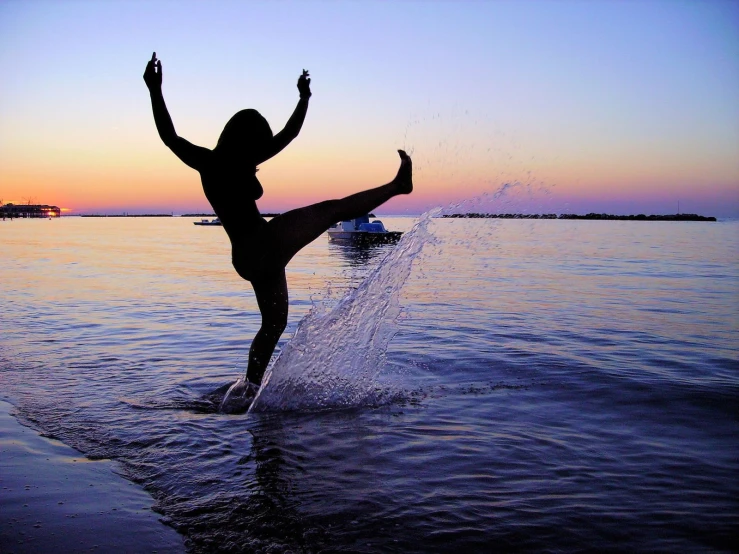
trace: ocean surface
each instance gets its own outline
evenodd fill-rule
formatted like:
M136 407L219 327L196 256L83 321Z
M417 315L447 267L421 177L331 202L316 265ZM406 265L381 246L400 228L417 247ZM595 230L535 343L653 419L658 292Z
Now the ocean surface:
M299 254L288 267L292 312L267 384L248 415L218 414L216 390L243 375L250 342L260 323L253 292L231 267L228 242L222 227L196 227L189 218L71 218L0 221L0 388L25 422L91 456L116 459L121 472L151 493L163 520L185 535L190 552L330 552L653 551L670 552L737 551L739 524L739 221L714 223L382 218L388 228L407 232L399 245L363 248L330 244L325 234Z

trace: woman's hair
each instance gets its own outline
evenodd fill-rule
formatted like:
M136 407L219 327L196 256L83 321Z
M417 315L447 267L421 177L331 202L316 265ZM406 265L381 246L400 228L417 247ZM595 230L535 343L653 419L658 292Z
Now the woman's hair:
M251 159L255 160L259 158L259 153L267 147L273 138L273 133L267 121L256 109L246 109L238 112L227 122L219 138L215 151L237 154L248 160Z

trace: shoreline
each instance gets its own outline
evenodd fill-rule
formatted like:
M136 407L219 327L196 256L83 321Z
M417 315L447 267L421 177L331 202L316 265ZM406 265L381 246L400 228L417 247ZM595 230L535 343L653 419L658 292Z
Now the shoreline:
M75 552L90 550L105 552L142 552L185 553L184 538L173 529L160 522L160 515L152 511L153 498L133 483L114 473L112 460L90 460L76 450L57 440L44 437L32 428L22 425L12 414L15 408L6 399L0 399L0 547L2 553Z
M569 213L530 214L526 213L502 213L498 214L488 213L467 212L461 213L446 214L436 217L445 218L486 219L534 219L557 220L595 220L618 221L667 221L688 222L692 221L705 222L715 222L720 219L715 216L705 216L697 214L653 214L623 215L600 213L577 214ZM216 218L215 213L188 213L184 214L166 213L134 214L124 213L122 214L69 214L53 217L8 217L7 220L20 219L57 219L73 217L88 218ZM418 217L422 214L396 214L378 215L370 214L370 217ZM261 217L275 217L281 215L280 213L262 213ZM722 220L735 219L731 217L721 217Z

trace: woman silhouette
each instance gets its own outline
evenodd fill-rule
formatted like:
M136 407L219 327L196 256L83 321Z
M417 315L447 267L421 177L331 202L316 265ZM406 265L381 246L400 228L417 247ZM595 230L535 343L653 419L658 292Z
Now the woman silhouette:
M162 95L162 67L154 52L142 76L150 92L154 118L160 138L180 160L200 173L203 190L215 213L220 219L232 245L232 262L237 273L252 284L262 319L261 327L251 345L246 376L246 386L252 395L256 393L272 354L287 323L288 297L285 267L296 253L323 233L335 222L356 218L368 213L396 195L412 193L412 165L410 157L402 150L398 150L401 160L400 167L394 179L387 184L335 200L329 200L286 212L267 222L260 214L256 202L264 192L256 176L257 166L283 150L299 133L305 118L311 93L309 73L304 70L297 83L300 97L296 108L282 131L274 136L268 123L256 110L248 109L237 112L226 124L214 150L198 146L177 135Z

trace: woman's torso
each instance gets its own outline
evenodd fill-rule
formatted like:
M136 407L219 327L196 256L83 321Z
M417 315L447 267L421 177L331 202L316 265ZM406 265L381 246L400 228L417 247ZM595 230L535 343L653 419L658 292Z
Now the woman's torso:
M216 163L212 163L200 170L204 192L216 215L220 219L231 242L234 265L241 276L249 280L250 267L258 265L263 256L264 232L267 222L261 215L256 204L256 199L262 196L262 187L255 175L249 172L235 171Z

